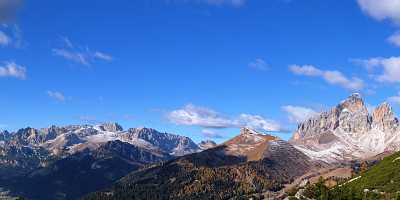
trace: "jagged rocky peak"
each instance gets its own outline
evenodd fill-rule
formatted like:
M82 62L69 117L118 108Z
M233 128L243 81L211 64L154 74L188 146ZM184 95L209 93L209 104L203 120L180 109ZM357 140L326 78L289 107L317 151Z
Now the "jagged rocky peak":
M293 144L311 157L324 160L328 162L332 162L356 159L363 159L374 156L386 151L396 151L400 150L399 123L390 105L386 102L383 103L369 113L367 108L363 100L359 94L353 94L338 105L327 112L322 113L318 116L312 118L300 124L290 141Z
M240 134L241 135L246 135L259 134L258 132L252 129L247 127L243 127L242 129L241 127Z
M354 93L346 99L341 102L338 106L339 109L343 110L345 109L351 112L359 112L368 113L367 107L366 107L362 98L360 94L358 93Z
M45 139L46 141L49 140L55 139L56 137L64 133L68 132L69 131L65 128L63 127L59 127L54 125L48 128L44 128L39 131L41 132L45 135Z
M29 143L40 143L41 138L40 137L39 131L33 128L27 127L28 128L21 129L17 131L16 135L16 139L25 143L22 143L25 145Z
M36 129L29 127L21 129L20 128L17 132L18 135L21 135L29 137L29 136L33 136L37 135L38 131Z
M371 118L365 105L363 100L359 94L353 94L345 100L340 103L337 107L339 116L339 127L345 131L354 134L362 134L370 130L371 126Z
M361 134L366 132L371 129L371 123L372 119L368 112L368 110L360 94L354 93L344 100L339 104L337 106L326 112L324 112L317 116L312 117L304 122L299 124L298 128L292 137L292 141L301 140L305 138L313 138L317 137L332 138L332 132L339 128L345 132L353 134Z
M99 125L99 126L102 131L115 132L123 131L123 130L122 126L117 123L106 123Z
M392 107L386 102L384 102L373 110L372 115L373 126L374 126L384 131L395 131L399 125L399 121L398 120L395 116L392 110Z
M157 132L155 129L143 127L139 127L137 128L132 128L128 129L128 132L133 133L152 133Z
M143 128L130 128L128 131L128 136L126 136L130 139L139 139L144 140L155 146L159 147L166 150L167 152L171 152L172 155L180 156L185 154L197 152L199 148L191 139L187 137L174 134L166 133L167 132L161 133L154 129L150 128L146 128L142 127Z
M210 140L204 140L206 141L201 141L198 145L201 150L205 150L216 147L217 145L214 141Z
M247 148L244 146L249 145L253 145L263 143L270 141L276 140L279 139L271 135L260 133L252 129L245 127L241 129L240 134L237 136L223 143L223 145L228 145L226 146L237 148L239 145L240 147L239 149L243 148Z

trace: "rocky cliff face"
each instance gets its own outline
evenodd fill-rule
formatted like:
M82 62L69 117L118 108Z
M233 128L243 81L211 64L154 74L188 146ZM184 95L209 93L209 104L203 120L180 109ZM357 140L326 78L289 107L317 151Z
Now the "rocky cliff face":
M200 150L199 148L190 138L173 134L166 133L162 133L150 128L132 128L128 130L127 137L131 140L143 140L148 142L152 145L158 147L171 154L176 156L180 156L196 152Z
M385 102L379 106L373 111L372 116L372 127L375 127L385 132L395 132L398 130L399 122L397 118L395 117L391 107L388 103Z
M370 157L386 151L400 150L399 122L392 111L392 109L388 103L384 103L379 106L369 113L363 100L359 94L353 94L335 107L330 110L301 123L290 141L297 148L305 153L312 158L322 160L328 162L339 162L357 159L361 159Z

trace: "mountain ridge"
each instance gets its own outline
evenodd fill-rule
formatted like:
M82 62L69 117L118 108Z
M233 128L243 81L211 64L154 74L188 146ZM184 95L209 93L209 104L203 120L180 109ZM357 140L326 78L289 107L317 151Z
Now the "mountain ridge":
M194 199L224 199L245 197L249 195L258 194L262 195L269 192L273 193L282 189L286 183L290 183L294 179L306 173L313 165L307 156L302 153L285 141L273 136L257 133L256 131L246 128L242 128L240 134L228 141L217 146L198 153L189 154L172 160L147 167L131 173L118 181L111 189L91 194L84 198L85 200L100 199Z

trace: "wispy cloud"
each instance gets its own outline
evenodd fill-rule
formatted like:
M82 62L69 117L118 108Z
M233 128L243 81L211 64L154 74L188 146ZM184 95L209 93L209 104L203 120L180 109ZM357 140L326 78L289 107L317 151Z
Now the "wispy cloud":
M400 57L391 57L387 58L379 57L375 57L377 58L361 59L354 59L352 60L353 62L362 66L365 67L370 74L370 76L375 78L377 81L382 82L396 83L400 82ZM375 72L378 71L380 72ZM374 74L377 73L379 74Z
M295 123L299 123L303 122L308 119L318 114L319 113L313 110L314 109L299 106L287 105L288 106L283 106L282 109L288 114L288 118L290 122Z
M83 65L87 66L91 66L95 61L100 60L106 61L109 62L113 60L112 56L102 52L98 51L93 51L88 48L89 47L81 47L73 44L68 38L64 37L62 40L64 44L64 47L60 48L56 48L52 49L53 55L54 55L62 57L67 60Z
M400 32L397 32L395 33L388 38L387 41L391 44L397 47L400 47Z
M339 71L333 70L334 71L327 70L323 70L319 69L312 65L302 65L304 66L296 65L289 65L289 70L293 73L297 75L310 76L315 77L319 77L326 81L328 83L334 85L338 85L344 88L354 91L358 91L363 89L364 87L364 83L361 79L356 77L348 78L343 74Z
M94 54L94 56L95 58L107 61L112 61L113 59L113 57L107 54L100 52L96 51Z
M22 38L22 32L17 24L10 25L6 24L1 24L0 22L0 46L5 47L10 47L19 48L23 47L24 43L23 39Z
M47 95L51 98L57 101L61 102L65 102L66 100L66 99L63 93L56 91L47 91Z
M2 31L0 31L0 46L7 46L11 43L11 39L10 38L7 34Z
M166 114L169 121L174 123L178 125L197 126L205 128L227 128L248 127L259 130L272 131L278 131L282 130L281 125L277 122L273 120L263 118L262 116L257 115L245 114L241 114L236 117L229 117L209 108L204 107L196 106L192 104L188 104L182 108L177 110L172 111Z
M268 69L269 67L265 60L261 59L262 58L258 58L254 61L249 63L248 66L249 67L253 69L264 71Z
M205 138L214 139L220 139L224 138L224 135L215 130L207 129L203 129L201 133L202 133L202 134Z
M26 68L15 63L16 62L10 61L8 62L4 62L3 65L0 65L0 77L10 77L24 80L25 78L26 80Z
M400 91L397 95L389 97L388 100L390 102L400 105Z
M84 65L90 65L88 58L85 55L85 54L77 52L73 52L65 49L53 49L53 54L59 56L60 56L68 60Z
M22 4L22 0L0 0L0 24L5 23L9 23L14 21L18 10Z

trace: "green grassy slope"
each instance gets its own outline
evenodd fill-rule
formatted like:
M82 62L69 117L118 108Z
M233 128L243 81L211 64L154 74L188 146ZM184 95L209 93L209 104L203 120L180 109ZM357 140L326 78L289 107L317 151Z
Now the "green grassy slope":
M390 194L394 195L400 191L400 151L386 158L381 161L375 166L360 175L360 178L349 183L345 184L345 187L349 187L354 189L358 193L364 195L369 192L363 192L367 189L371 191L375 190L375 192Z

